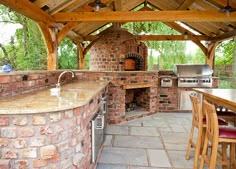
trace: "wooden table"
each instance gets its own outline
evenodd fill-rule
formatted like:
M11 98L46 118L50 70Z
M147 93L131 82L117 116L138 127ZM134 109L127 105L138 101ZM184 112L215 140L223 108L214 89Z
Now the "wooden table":
M194 91L199 93L203 95L203 99L204 99L213 103L214 104L221 106L222 106L228 109L236 112L236 89L224 89L200 88L193 88Z

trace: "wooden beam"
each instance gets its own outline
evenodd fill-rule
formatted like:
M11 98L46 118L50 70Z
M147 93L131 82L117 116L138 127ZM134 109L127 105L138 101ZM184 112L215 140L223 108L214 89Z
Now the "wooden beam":
M189 40L194 41L196 40L201 41L209 41L210 39L209 37L202 35L193 35L189 34L187 35L135 35L135 37L137 40L148 41L185 41ZM99 38L99 36L95 35L91 35L84 37L84 40L87 41L93 41Z
M47 52L50 53L54 52L55 48L54 47L54 40L52 38L51 31L50 33L49 28L46 24L39 22L38 24L40 28L40 30L43 36L45 45L47 48Z
M55 20L48 14L39 8L31 2L28 0L0 0L0 4L2 4L27 17L37 22L41 22L49 24L54 24L55 22Z
M200 41L194 40L193 41L202 51L207 58L207 49Z
M198 40L198 41L205 40L203 41L209 40L209 37L202 35L137 35L136 38L138 40L148 41L152 40L159 41L169 41L167 40L176 41L182 41L193 40L191 41Z
M62 13L58 13L52 16L58 22L76 21L87 22L129 22L154 21L173 22L175 21L188 22L235 22L236 20L236 13L231 13L231 15L227 16L223 13L221 13L217 11L189 11L185 10L187 11L132 11L134 12L129 11L125 11L105 12L80 12Z
M48 56L47 57L47 69L50 70L56 70L58 67L58 50L57 37L56 39L57 33L57 28L50 27L49 28L47 24L43 23L39 23L40 28L44 38L47 49Z
M85 69L85 55L83 54L84 52L84 48L82 44L83 43L77 43L77 61L78 59L77 68L80 69Z
M64 40L62 39L66 36L62 35L65 33L67 37L71 39L72 41L77 42L75 43L81 42L82 37L73 31L70 30L69 32L69 29L67 33L63 31L62 32L60 36L60 40ZM62 30L65 26L65 29L67 29L64 24L57 24L57 25L58 30ZM58 34L57 36L57 40L59 43L58 38Z
M214 43L210 43L207 48L207 52L206 63L207 64L212 68L214 67L214 62L215 54L215 50L219 43L220 42L216 42Z
M57 37L58 41L58 44L60 44L60 43L63 39L71 30L77 26L79 26L77 25L81 22L69 22L64 26L63 27L59 32ZM78 41L82 39L81 38L79 39L78 40Z

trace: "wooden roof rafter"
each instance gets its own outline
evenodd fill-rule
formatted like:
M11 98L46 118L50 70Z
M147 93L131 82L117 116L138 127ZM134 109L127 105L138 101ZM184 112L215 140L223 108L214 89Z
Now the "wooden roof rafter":
M226 39L235 35L236 23L236 12L231 13L229 18L224 14L219 12L220 8L226 5L226 0L173 0L169 1L155 0L102 0L102 2L107 4L107 7L99 12L93 12L93 8L87 5L95 0L23 0L19 1L15 0L0 0L0 3L11 8L16 11L40 23L44 23L47 25L58 28L58 43L66 36L77 42L87 39L92 33L109 23L114 22L127 23L125 22L159 21L166 23L174 29L178 31L182 34L187 31L192 36L191 39L200 44L201 39L205 39L212 38L214 41ZM176 21L184 23L201 34L198 38L186 30L186 28L176 28ZM170 38L167 36L163 35L163 38L153 36L154 39L181 39L181 36ZM139 11L134 11L132 10L145 3L145 6ZM236 2L231 1L230 4L232 7L236 7ZM148 6L150 6L157 9L157 11L149 10ZM146 37L143 39L147 39L151 37Z
M55 27L55 21L52 16L46 13L29 1L27 0L23 0L19 1L15 0L1 0L0 3L6 6L8 6L15 11L22 14L27 17L39 23L41 22L45 23L49 25L54 25Z

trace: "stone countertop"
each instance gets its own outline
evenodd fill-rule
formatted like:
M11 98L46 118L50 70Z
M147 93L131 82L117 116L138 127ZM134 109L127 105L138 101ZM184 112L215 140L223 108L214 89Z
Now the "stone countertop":
M46 89L21 95L9 97L4 98L0 99L0 115L13 114L27 114L44 113L48 112L61 111L74 108L83 106L87 103L99 92L107 86L109 82L105 81L78 81L80 82L75 82L67 84L61 86L61 93L59 97L55 96L51 96L50 89Z

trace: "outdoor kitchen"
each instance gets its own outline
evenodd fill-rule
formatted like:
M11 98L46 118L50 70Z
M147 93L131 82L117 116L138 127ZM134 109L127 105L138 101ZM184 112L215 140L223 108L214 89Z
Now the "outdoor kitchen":
M229 0L225 1L185 0L162 1L158 0L68 0L64 1L54 0L23 0L19 1L9 0L0 0L0 10L3 14L0 18L3 24L9 22L19 26L9 40L0 41L0 61L1 65L0 82L0 169L101 169L172 168L192 168L195 161L192 157L188 161L185 156L192 115L192 107L189 96L193 94L205 99L207 95L200 94L202 90L218 88L219 80L215 72L217 47L225 48L234 43L222 43L233 38L235 46L236 26L236 2ZM219 106L216 100L212 99L217 106L235 111L236 99L229 103L223 100ZM230 58L222 53L222 58Z
M43 165L35 158L49 159L57 165L68 166L72 165L69 161L59 161L60 158L67 158L61 154L65 149L68 155L74 151L78 152L73 158L73 165L78 167L86 167L94 164L99 153L100 147L104 140L104 131L106 124L117 124L162 112L190 112L191 109L188 97L191 92L192 87L202 87L204 88L217 87L218 83L217 78L212 77L212 71L208 65L176 65L176 70L147 71L147 47L144 43L137 41L133 35L129 33L124 29L114 27L107 30L91 49L91 70L72 70L73 74L68 73L63 76L64 72L62 70L54 71L11 72L7 74L5 73L0 75L1 94L1 109L0 124L5 128L2 135L8 139L0 139L4 146L8 147L7 140L14 140L18 132L24 137L28 137L27 140L18 139L14 146L18 148L26 147L26 141L33 140L32 145L22 151L6 149L3 152L3 157L12 159L22 157L35 159L34 167ZM49 88L55 87L59 78L65 85L62 85L61 97L50 96ZM23 129L20 128L10 129L11 135L7 136L9 124L23 127L27 125L32 127ZM34 137L35 131L40 131L40 135L51 141L45 145L45 141ZM39 148L42 156L38 157L37 150L34 146L39 143ZM75 136L81 138L78 145L75 144ZM16 167L23 166L19 163L14 163ZM12 100L15 100L15 106L11 106ZM70 124L67 131L65 124ZM3 99L9 96L15 96L8 99ZM71 138L68 140L61 139L67 137ZM33 118L33 123L27 123ZM76 127L75 122L81 127ZM20 97L26 95L26 99ZM43 98L47 98L46 103ZM48 123L46 119L51 119ZM25 133L29 130L30 134ZM57 150L56 151L56 147L61 147ZM30 96L33 91L34 95Z
M107 122L111 124L117 124L121 122L138 118L153 114L157 112L168 112L189 111L191 110L190 103L188 96L192 92L191 87L199 87L206 88L217 87L218 83L217 78L212 77L213 73L212 69L207 65L204 64L200 65L175 65L175 69L173 70L147 71L147 46L143 43L136 40L134 36L125 29L114 26L102 33L101 38L97 41L96 41L91 49L91 54L90 71L74 70L75 75L75 79L81 80L106 81L110 82L108 87L107 106L107 110L108 114L107 118ZM7 80L1 80L1 85L6 87L2 88L1 96L7 96L14 95L26 92L25 90L35 90L38 88L32 89L28 86L20 90L9 87L22 83L32 85L37 83L34 79L24 78L29 76L23 73L25 72L14 74L14 72L9 75L1 75L2 79L11 79ZM49 85L51 77L45 79L45 82L41 80L42 86ZM140 110L139 114L131 114L135 110ZM20 80L12 81L11 78L16 78ZM58 76L56 73L54 77L55 80Z

